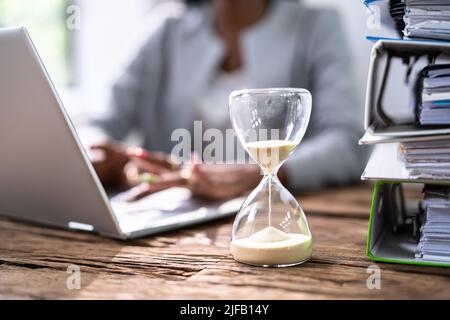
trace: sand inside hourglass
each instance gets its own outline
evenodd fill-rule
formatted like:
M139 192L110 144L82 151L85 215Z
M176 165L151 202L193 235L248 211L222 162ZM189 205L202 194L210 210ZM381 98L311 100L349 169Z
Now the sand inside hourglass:
M275 266L296 264L308 260L312 252L312 241L310 236L299 234L292 234L286 233L274 227L269 226L258 232L246 238L238 239L231 242L231 252L235 260L245 263L257 265Z
M249 152L256 161L264 168L270 172L273 172L290 154L294 150L297 145L297 143L286 140L269 140L265 141L261 141L249 142L245 144Z

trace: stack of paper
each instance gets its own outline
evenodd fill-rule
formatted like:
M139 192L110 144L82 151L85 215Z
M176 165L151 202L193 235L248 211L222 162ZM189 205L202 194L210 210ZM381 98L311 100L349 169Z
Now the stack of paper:
M438 64L429 66L423 69L419 76L419 86L418 88L420 96L418 108L418 118L421 125L446 125L450 124L450 64Z
M443 180L450 179L450 139L445 139L443 140L415 141L413 142L403 142L399 144L399 149L400 157L403 162L405 167L408 171L411 178L434 180Z
M450 187L446 186L426 186L423 204L425 212L423 224L420 230L421 236L416 251L416 258L434 261L450 261Z
M405 17L404 15L405 26L404 35L408 38L424 38L438 40L450 40L450 5L449 1L439 0L404 0L405 6Z

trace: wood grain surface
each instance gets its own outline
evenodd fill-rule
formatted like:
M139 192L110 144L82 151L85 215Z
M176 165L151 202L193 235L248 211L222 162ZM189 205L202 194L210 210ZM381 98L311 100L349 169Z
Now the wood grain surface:
M370 185L364 184L346 188L306 194L298 198L306 213L314 237L313 258L302 266L279 269L268 269L248 266L234 262L229 253L232 218L168 233L127 242L121 242L94 235L40 227L4 219L0 219L0 298L9 299L173 299L359 299L367 298L388 299L450 298L450 269L374 263L366 257L365 252L368 219L372 190ZM67 290L66 281L70 275L66 269L71 265L78 265L81 271L81 290ZM366 283L368 277L367 266L376 265L381 268L381 289L368 289Z

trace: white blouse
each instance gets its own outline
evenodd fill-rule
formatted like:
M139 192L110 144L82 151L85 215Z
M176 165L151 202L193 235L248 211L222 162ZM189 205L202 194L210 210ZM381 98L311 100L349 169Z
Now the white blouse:
M232 91L243 89L249 87L245 69L240 69L235 71L230 72L218 71L205 91L197 99L194 105L196 121L202 121L202 126L203 132L209 129L217 129L222 133L224 146L223 149L223 158L219 161L224 161L234 159L243 159L243 155L246 157L242 147L236 138L233 144L229 145L230 141L226 141L227 137L226 132L227 129L232 129L228 104L229 96ZM218 161L213 157L208 157L208 153L204 153L203 161L212 163ZM234 150L228 150L232 148Z

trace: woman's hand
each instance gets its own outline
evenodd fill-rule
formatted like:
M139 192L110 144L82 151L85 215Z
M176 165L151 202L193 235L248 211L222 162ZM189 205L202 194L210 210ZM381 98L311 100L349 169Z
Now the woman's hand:
M150 173L156 175L160 175L174 171L178 168L173 162L171 157L163 153L151 152L141 148L126 148L117 143L109 142L94 145L89 148L95 153L92 163L102 183L107 187L129 188L135 186L141 182L139 179L141 172Z
M259 167L256 165L194 165L192 169L192 174L189 183L189 187L191 190L193 195L199 197L211 200L225 200L240 196L256 187L262 178Z
M213 200L227 200L241 195L257 186L261 179L261 173L258 165L208 165L202 164L176 165L171 156L163 153L152 153L140 148L132 148L127 150L127 154L132 161L125 166L125 171L126 179L133 188L132 188L122 195L122 198L129 201L136 201L154 193L173 187L188 187L192 192L193 196Z
M124 148L120 144L109 142L105 142L97 145L93 145L89 148L93 151L94 156L91 160L95 170L103 185L109 187L115 187L124 185L126 181L124 170L125 165L128 163L129 159Z
M127 154L131 160L124 168L125 175L128 185L131 189L125 192L121 196L123 200L130 201L137 201L151 194L173 187L187 185L187 178L191 175L182 169L181 165L178 165L171 155L166 154L162 152L150 152L144 149L134 147L127 149Z
M136 201L154 193L173 187L188 187L191 191L193 196L217 201L230 199L239 196L252 189L260 182L261 176L259 168L255 165L200 165L193 165L191 169L181 168L159 174L154 176L154 181L150 182L143 182L126 192L122 197L128 201Z
M127 148L127 154L137 168L140 172L144 172L151 173L157 175L177 170L181 167L176 164L172 156L162 152L150 152L142 148L135 147Z

